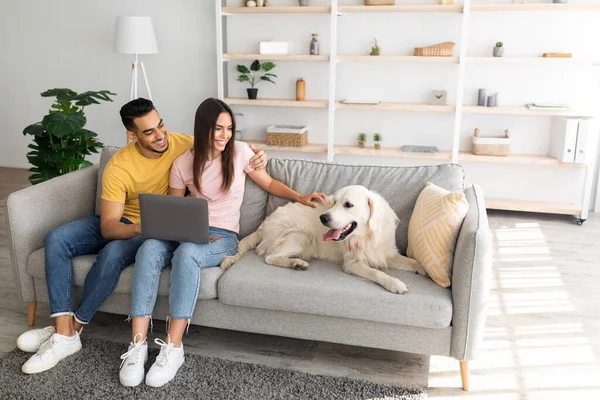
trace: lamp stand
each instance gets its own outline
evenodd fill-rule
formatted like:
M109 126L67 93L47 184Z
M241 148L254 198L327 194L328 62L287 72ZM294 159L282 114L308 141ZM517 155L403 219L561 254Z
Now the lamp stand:
M130 91L130 100L137 99L138 97L138 69L141 69L145 84L149 100L152 100L152 98L145 68L143 62L138 62L138 54L135 54L135 60L132 66L131 82Z

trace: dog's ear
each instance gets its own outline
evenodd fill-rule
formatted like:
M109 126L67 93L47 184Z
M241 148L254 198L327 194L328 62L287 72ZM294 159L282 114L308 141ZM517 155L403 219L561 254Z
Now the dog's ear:
M385 209L381 200L378 195L372 194L368 198L368 203L370 214L368 224L371 231L375 232L380 227L380 223L383 223L385 216Z
M327 195L323 203L323 205L329 208L333 207L334 203L334 196L332 195Z

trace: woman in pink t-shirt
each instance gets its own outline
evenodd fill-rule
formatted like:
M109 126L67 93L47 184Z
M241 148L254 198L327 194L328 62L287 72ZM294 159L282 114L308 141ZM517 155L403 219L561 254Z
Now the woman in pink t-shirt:
M142 382L147 354L146 337L158 291L161 270L171 263L169 324L167 341L155 340L161 347L160 353L146 376L146 384L150 386L161 386L173 379L184 360L182 341L183 334L191 319L200 289L200 273L203 268L218 267L225 256L232 255L237 251L240 211L244 193L246 175L269 193L314 207L312 200L323 201L326 196L322 193L299 194L284 184L274 179L264 170L255 170L249 165L254 153L247 144L235 141L235 119L232 111L226 103L210 97L198 107L195 117L194 136L194 147L175 160L171 170L169 195L184 196L187 188L191 196L208 199L210 234L220 238L208 244L184 243L151 239L146 240L137 254L134 272L131 315L133 341L124 355L120 375L121 384L133 387Z

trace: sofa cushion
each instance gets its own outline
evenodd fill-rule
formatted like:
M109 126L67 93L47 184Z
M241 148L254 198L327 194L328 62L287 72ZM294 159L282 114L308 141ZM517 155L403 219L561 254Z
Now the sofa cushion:
M450 289L440 287L429 278L405 271L393 270L384 270L389 274L402 280L408 287L408 293L402 295L390 293L377 284L343 272L338 264L313 259L307 271L300 271L268 265L256 253L252 252L247 254L224 274L218 282L219 301L228 305L339 317L427 328L443 329L450 325L453 309Z
M409 242L407 252L408 257L414 258L426 270L428 275L438 284L443 287L450 287L454 252L457 238L465 216L470 208L463 191L451 192L428 182L417 200L409 225Z
M306 193L317 191L332 194L337 190L348 185L362 185L382 195L389 203L398 216L400 220L396 233L396 243L399 251L405 255L408 244L408 225L417 199L427 182L431 182L449 191L464 191L464 172L461 166L456 164L446 164L430 166L413 166L407 167L387 166L350 165L315 161L280 159L270 159L267 170L272 177L285 183L297 192ZM285 204L286 200L269 195L267 206L266 215L270 215L276 208Z
M205 268L201 270L201 279L200 290L198 298L204 300L217 298L217 283L223 272L218 266L211 268ZM96 254L74 257L73 264L74 276L73 280L75 286L83 287L86 276L96 258ZM29 274L37 278L45 279L45 262L44 249L43 248L33 252L29 257L27 266ZM132 292L133 268L133 264L123 270L118 283L114 290L115 293L122 293L129 294ZM159 287L159 295L169 296L170 268L165 268L162 272Z
M250 179L246 179L244 197L241 209L239 239L243 238L256 230L265 217L268 193L263 190ZM96 196L95 213L100 216L100 201L102 193L102 177L105 167L109 160L120 148L110 146L102 149L98 172L98 181L96 191Z

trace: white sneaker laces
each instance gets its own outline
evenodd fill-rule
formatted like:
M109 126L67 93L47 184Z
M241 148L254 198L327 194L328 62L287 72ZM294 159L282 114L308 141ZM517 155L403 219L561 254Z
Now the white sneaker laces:
M139 351L140 351L146 339L147 338L143 338L141 332L135 335L133 343L133 347L119 357L123 360L119 368L121 369L127 360L131 358L131 361L137 362L137 359L139 355ZM139 334L139 340L137 339Z
M160 352L156 359L155 364L160 367L169 366L169 362L168 357L171 352L175 349L173 343L170 342L170 338L168 339L169 343L167 343L157 337L154 342L159 345L161 348Z

